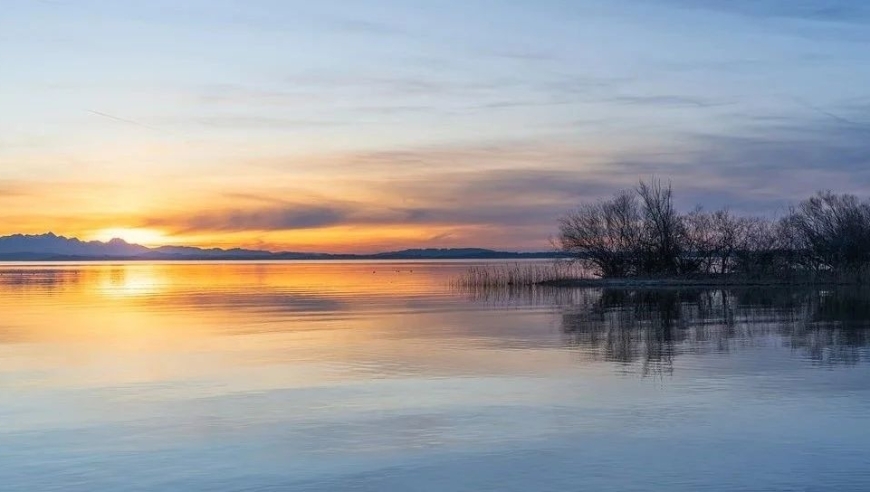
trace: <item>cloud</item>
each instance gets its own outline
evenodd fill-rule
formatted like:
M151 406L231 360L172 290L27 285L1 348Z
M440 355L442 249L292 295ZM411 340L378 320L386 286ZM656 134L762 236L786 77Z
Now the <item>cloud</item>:
M738 128L718 133L683 133L658 147L588 149L584 142L570 143L530 139L469 145L435 146L353 154L336 159L334 167L360 171L352 175L333 174L336 189L352 188L363 191L354 201L344 201L335 193L309 198L315 205L269 203L231 212L217 211L185 222L187 227L225 230L310 228L314 227L406 225L536 230L541 239L551 232L556 216L584 201L605 197L619 189L634 186L639 179L655 176L673 180L681 207L688 209L699 203L707 207L728 206L749 213L772 213L822 187L854 192L870 187L870 126L864 128L857 117L833 118L822 112L757 120L747 116Z
M297 104L309 100L309 95L301 94L288 90L281 90L269 88L263 88L239 84L208 84L195 87L194 92L200 102L206 104L229 104L277 106Z
M842 111L837 107L770 118L747 117L717 133L679 133L658 147L584 149L583 143L555 146L550 142L506 142L491 145L371 156L385 169L398 162L417 163L414 174L366 185L379 190L379 197L402 196L421 211L414 218L421 221L437 217L439 221L502 226L540 224L544 230L559 212L580 202L605 196L620 188L633 186L640 179L655 176L672 179L682 206L687 209L698 203L708 207L729 206L747 213L774 213L820 189L828 188L865 195L870 187L870 121L866 124L869 108L852 105L852 111ZM466 171L461 166L446 167L451 162L466 163ZM446 169L436 172L425 172L426 167Z
M410 36L410 32L393 24L356 18L354 19L346 18L334 18L329 21L333 28L339 31L353 34L385 36L390 37L403 36Z
M12 180L0 180L0 199L6 198L26 196L32 193L28 190L28 186L18 181Z
M309 130L313 128L331 128L345 126L350 126L350 122L346 121L328 120L296 119L272 117L259 115L254 116L234 115L229 116L222 116L200 117L195 119L196 122L202 125L215 128L227 128L231 129L240 128L267 129L294 129Z
M601 189L612 189L615 183L612 178L598 172L549 168L533 169L499 168L493 169L431 173L426 177L395 180L383 185L374 185L380 187L383 195L398 194L406 196L415 201L434 204L459 204L470 209L467 213L472 214L491 208L515 210L520 207L543 202L548 203L563 202L567 200L600 196Z
M538 223L542 220L552 219L553 205L542 206L527 204L518 204L513 206L497 205L469 207L463 204L426 207L383 207L372 204L360 204L360 208L352 209L342 204L325 204L321 205L296 205L281 207L253 207L249 209L201 211L188 216L167 216L145 220L139 226L167 228L174 234L185 234L207 232L282 231L326 228L338 226L360 226L375 227L388 225L421 226L456 226L479 225L504 227Z
M674 140L671 152L660 155L634 155L631 151L616 155L608 167L615 173L633 173L640 176L654 175L672 179L679 199L685 208L697 203L710 207L727 205L747 213L774 213L820 189L833 189L839 192L850 192L865 196L870 188L870 124L863 125L859 117L842 117L825 110L797 116L745 117L742 125L726 132L686 134Z
M357 73L345 72L337 71L312 71L294 74L285 78L284 83L298 90L300 89L342 93L365 94L393 99L398 98L448 96L478 96L516 87L518 83L517 79L488 76L482 79L475 79L464 77L454 77L440 73L390 76L373 73Z
M307 166L329 177L328 182L303 180L299 189L279 188L291 174L280 159L265 170L263 177L274 176L275 186L265 186L263 178L220 182L219 198L206 194L181 210L161 214L156 207L138 225L177 234L313 230L340 227L377 228L404 227L421 229L421 235L447 244L466 239L468 244L487 243L498 233L520 245L546 241L559 215L582 202L605 197L619 189L634 186L639 179L654 176L672 179L681 208L687 209L699 203L709 208L728 205L745 213L773 213L821 188L865 194L870 185L870 124L865 125L868 113L865 99L820 107L795 105L791 113L743 115L718 132L678 133L666 141L659 139L623 146L613 142L602 144L590 139L538 137L398 148L392 150L356 152L305 162ZM0 193L16 205L11 193L26 194L37 188L0 181ZM673 102L650 96L652 104Z
M185 234L209 232L286 231L344 226L376 228L386 226L441 228L445 227L519 229L525 227L552 229L556 217L581 200L598 198L618 187L599 177L586 176L570 171L549 169L533 170L494 169L479 171L453 172L436 172L421 176L395 180L358 183L374 192L365 200L349 201L333 196L311 197L311 203L289 203L266 196L258 197L249 193L224 193L224 199L237 201L236 207L170 214L144 220L140 226L167 230L174 234ZM445 238L451 233L438 233Z
M757 18L778 18L812 20L817 21L853 23L864 21L870 18L870 6L860 0L792 0L788 1L772 0L669 0L672 4L682 7L717 11Z
M327 205L311 205L300 204L274 207L194 212L189 215L163 217L144 220L142 227L170 227L175 234L208 231L250 231L306 229L332 226L346 221L349 212L343 208Z
M500 48L493 50L482 50L481 55L486 55L502 59L523 63L544 63L559 62L561 58L549 52L541 50L531 50L517 49L513 50Z
M489 103L501 107L513 99L506 99L504 93L519 90L528 94L526 105L545 105L557 103L552 95L554 88L547 86L527 86L516 79L505 77L470 77L465 74L451 74L433 69L425 73L410 75L394 75L336 70L318 71L311 70L293 74L275 81L267 87L236 84L212 84L195 87L191 91L192 98L205 108L231 108L236 112L243 110L247 113L267 111L276 113L264 115L258 113L252 118L272 119L277 126L306 122L300 118L288 119L277 112L291 110L293 114L308 114L313 126L320 126L326 113L331 119L344 118L348 125L359 116L400 115L429 113L443 115L485 109ZM201 123L224 126L228 118L201 118ZM241 122L245 125L269 126L258 121ZM348 120L348 112L358 113Z
M731 103L710 98L693 97L682 95L625 95L611 98L606 101L622 104L645 106L672 107L710 107L727 105Z

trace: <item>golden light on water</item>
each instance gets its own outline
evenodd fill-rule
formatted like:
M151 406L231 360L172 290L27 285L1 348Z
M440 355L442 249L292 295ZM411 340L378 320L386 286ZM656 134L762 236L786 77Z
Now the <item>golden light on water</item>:
M98 291L107 297L123 297L146 296L156 294L165 288L168 281L161 275L162 270L148 263L140 265L125 265L109 272L100 279Z

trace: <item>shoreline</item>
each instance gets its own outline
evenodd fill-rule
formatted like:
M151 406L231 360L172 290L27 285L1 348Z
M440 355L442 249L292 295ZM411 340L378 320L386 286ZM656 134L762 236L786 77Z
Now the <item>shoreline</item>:
M753 278L729 277L720 277L705 278L681 278L677 277L655 278L570 278L547 280L535 283L534 286L561 288L673 288L696 287L700 288L715 287L792 287L857 286L865 285L869 283L852 280L835 279L801 278Z

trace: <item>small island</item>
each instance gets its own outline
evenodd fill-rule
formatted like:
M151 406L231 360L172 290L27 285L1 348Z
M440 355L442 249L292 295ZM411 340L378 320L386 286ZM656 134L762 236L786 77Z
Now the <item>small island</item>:
M676 210L671 184L654 179L641 182L633 189L619 191L610 199L583 204L559 218L559 234L554 246L569 259L545 266L516 264L508 266L471 268L458 283L469 287L514 286L646 288L679 287L809 285L858 285L870 282L870 202L851 195L823 191L793 206L781 217L742 216L727 209L707 211L698 206L687 214Z

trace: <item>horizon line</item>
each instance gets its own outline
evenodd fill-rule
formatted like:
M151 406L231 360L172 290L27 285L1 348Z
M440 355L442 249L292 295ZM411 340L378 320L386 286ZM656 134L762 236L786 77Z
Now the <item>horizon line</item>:
M151 252L160 253L159 249L174 248L198 250L202 252L222 252L231 254L236 251L242 254L280 255L284 254L341 257L370 257L383 255L407 253L417 251L445 252L476 251L483 253L496 253L516 255L551 255L556 256L563 253L555 250L528 250L498 249L476 246L434 247L427 246L417 247L403 247L389 248L368 253L362 252L334 252L295 250L274 250L240 246L224 247L213 247L178 244L147 245L129 241L120 237L115 237L108 240L87 240L74 236L69 236L48 231L44 233L31 234L27 233L8 233L0 236L0 240L18 237L25 238L53 238L69 241L75 241L81 244L106 246L119 245L142 248ZM4 253L0 255L25 254L41 254L37 252L23 250ZM139 255L131 254L115 256L119 258L135 258ZM62 256L89 256L63 253Z

